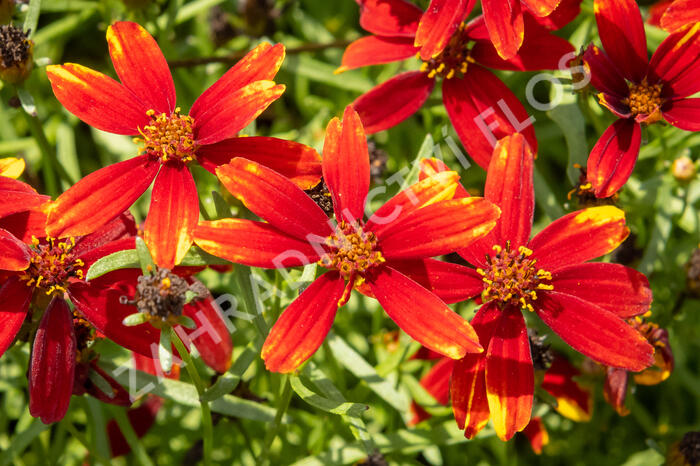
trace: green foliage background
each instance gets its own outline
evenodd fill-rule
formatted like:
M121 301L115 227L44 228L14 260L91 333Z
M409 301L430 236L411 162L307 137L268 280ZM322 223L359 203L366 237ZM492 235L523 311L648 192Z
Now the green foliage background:
M248 285L249 269L238 267L226 275L205 271L201 278L217 293L233 293L251 319L236 319L234 366L213 388L215 462L223 464L350 464L361 460L376 449L392 464L479 464L662 465L669 446L689 430L698 430L700 419L700 302L686 290L685 265L699 240L700 182L678 183L669 172L670 162L683 154L697 160L700 135L657 124L646 131L637 170L618 198L632 232L630 265L649 275L654 293L653 320L669 330L676 366L670 379L658 386L634 388L626 400L632 414L621 419L602 399L602 377L583 380L595 388L594 416L589 423L575 423L561 417L544 403L538 403L534 413L543 416L551 442L538 457L520 435L507 444L499 441L488 427L474 441L467 441L456 427L449 408L433 406L434 418L413 429L406 428L409 399L430 400L417 383L429 364L407 359L417 345L402 335L397 346L386 346L395 327L375 302L356 294L337 316L332 335L301 373L291 377L268 373L258 355L266 330L295 295L275 271L252 272L283 295L263 302ZM231 65L225 57L239 57L261 40L285 43L289 53L275 81L288 85L286 93L245 132L286 138L321 148L326 123L362 92L394 75L401 67L418 67L418 60L333 75L346 42L364 34L358 24L358 6L351 0L275 0L265 1L203 0L158 0L140 10L128 10L118 0L32 0L32 7L41 6L37 27L32 27L37 67L22 90L25 107L31 94L50 153L55 153L71 181L136 153L131 139L107 134L86 126L62 108L53 96L43 68L48 63L76 62L113 75L104 36L107 25L117 20L131 19L148 27L173 67L179 104L184 110ZM124 423L125 410L75 396L65 420L48 427L28 415L26 379L29 351L27 343L14 346L0 361L0 465L109 463L104 425L115 416ZM578 206L566 197L579 176L572 163L584 163L590 149L612 118L590 95L574 95L564 83L564 103L547 113L532 111L540 148L536 166L536 230ZM133 454L112 461L116 464L189 464L201 457L200 402L184 370L181 382L159 383L156 393L167 398L154 427L140 440L132 439ZM436 142L450 161L443 128L457 141L437 92L415 117L371 139L389 155L385 178L411 165L428 136L424 156ZM0 156L22 156L28 161L24 179L45 193L46 165L31 118L10 103L18 90L5 84L0 91ZM205 217L221 217L222 205L211 192L223 193L225 214L249 215L225 193L213 176L202 169L195 171ZM598 40L590 1L586 0L578 20L559 32L577 47ZM128 353L107 342L100 342L101 364L108 368L128 361ZM498 73L523 101L525 85L532 73ZM468 189L483 190L485 172L476 166L462 172L462 182ZM582 359L529 315L528 324L551 336L548 342L577 361ZM231 28L216 46L212 29L214 7ZM666 33L648 26L649 48L653 52ZM148 192L132 210L139 220L146 216ZM552 90L545 83L535 88L538 99L544 102ZM455 310L470 318L474 305L462 302ZM214 374L201 363L196 367L214 385ZM29 6L15 14L15 24L22 24ZM221 57L225 63L198 63L205 57ZM244 5L265 5L246 17ZM138 384L148 383L148 376L139 374ZM61 179L58 190L66 189L70 182ZM255 316L259 305L265 312Z

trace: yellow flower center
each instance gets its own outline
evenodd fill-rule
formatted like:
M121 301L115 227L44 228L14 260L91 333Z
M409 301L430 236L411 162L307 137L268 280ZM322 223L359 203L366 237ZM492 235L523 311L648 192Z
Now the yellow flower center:
M83 261L75 256L71 251L75 244L75 239L71 237L59 241L53 238L47 237L47 243L41 244L37 238L33 238L33 253L30 266L20 275L20 279L26 282L27 286L34 286L44 289L47 295L60 294L66 291L68 284L68 279L72 277L83 279Z
M138 130L142 137L136 138L135 142L143 146L143 152L158 158L163 162L174 160L187 164L195 160L195 152L197 148L193 131L194 120L189 116L180 114L179 106L171 115L163 113L157 115L155 111L151 109L147 113L151 120L150 124Z
M462 77L467 71L469 63L475 63L470 54L470 46L468 38L464 35L465 24L463 23L459 27L443 50L437 55L428 60L424 60L420 70L428 73L428 77L431 78L438 76L448 79L455 77Z
M515 250L511 250L509 241L504 248L496 244L493 248L495 253L493 257L487 255L488 266L484 269L478 268L477 272L481 275L485 286L482 293L482 299L485 303L494 300L498 302L501 307L510 304L533 311L532 303L537 299L537 290L552 290L551 279L551 273L536 267L536 259L530 258L532 251L522 246Z
M663 102L661 95L662 85L660 84L648 85L645 80L641 84L628 83L629 91L629 96L621 101L629 106L631 113L635 115L650 115L658 114L658 119L655 115L653 121L646 121L650 123L657 121L662 118L659 109Z
M355 279L357 275L361 276L371 268L386 261L378 249L376 236L371 232L364 232L361 225L357 223L350 224L344 221L337 226L335 233L327 238L325 244L330 250L327 254L323 255L319 264L326 268L338 270L343 278L347 280Z

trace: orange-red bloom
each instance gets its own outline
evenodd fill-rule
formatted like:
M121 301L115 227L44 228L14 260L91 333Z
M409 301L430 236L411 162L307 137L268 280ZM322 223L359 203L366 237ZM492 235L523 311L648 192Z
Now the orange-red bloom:
M199 203L195 184L187 166L196 161L210 171L231 159L233 154L246 156L273 167L307 188L313 186L320 175L319 157L316 152L302 145L265 137L233 138L283 93L285 87L272 81L284 58L284 46L263 43L249 53L195 101L188 115L182 114L176 104L176 93L168 65L154 39L138 23L118 22L108 28L107 39L113 64L121 82L78 64L48 66L47 73L56 97L67 109L89 125L110 133L139 136L142 152L136 157L101 169L87 176L59 197L52 206L48 216L48 232L55 237L74 236L88 234L129 208L155 180L144 238L159 267L171 268L181 260L192 243L192 233L199 219Z
M298 266L317 262L328 270L311 284L280 316L261 350L268 369L280 372L291 372L312 355L321 344L331 327L337 309L348 300L353 287L362 285L377 299L390 317L409 335L431 349L453 358L481 350L471 326L437 297L397 270L396 265L406 261L453 252L458 244L469 244L490 232L499 214L497 207L481 198L449 200L456 187L456 174L439 174L415 185L395 196L365 221L364 214L370 179L369 160L365 135L359 117L352 107L347 107L342 122L336 117L328 125L323 152L323 177L331 193L337 224L329 223L325 213L309 196L283 176L250 160L239 158L217 169L218 177L227 189L267 223L233 218L201 222L195 233L195 242L208 252L232 261L252 266L274 268Z
M671 33L679 31L687 27L691 27L696 23L700 22L700 0L663 0L655 3L650 9L650 14L647 23L660 27Z
M482 167L486 168L496 140L517 131L524 133L532 147L536 148L537 142L525 108L503 82L485 68L524 70L557 69L561 58L574 50L568 42L549 33L548 28L553 29L564 26L573 16L541 25L529 15L525 15L525 39L518 53L505 60L498 53L489 39L488 22L482 15L467 24L462 23L468 11L460 13L459 8L473 7L473 2L457 2L433 1L425 15L420 9L402 0L357 0L361 7L360 25L373 34L354 41L345 51L339 71L402 60L418 55L423 62L420 70L403 72L360 96L352 105L359 113L368 134L391 128L416 112L428 98L437 80L442 80L443 101L453 126L470 156ZM575 5L574 11L578 11L578 2L566 2ZM506 3L502 0L493 0L492 3Z
M700 24L667 36L649 60L643 22L638 6L633 0L595 0L594 7L600 36L605 52L592 45L585 52L584 59L590 71L591 83L599 92L599 101L619 118L603 134L593 148L588 158L587 175L597 197L609 197L618 191L631 175L638 156L641 142L641 125L648 125L664 119L673 126L690 131L700 131L700 98L688 98L700 90Z
M530 240L534 208L533 155L523 135L515 134L498 142L487 173L485 198L500 206L502 214L497 225L487 237L458 252L477 269L425 259L421 274L408 274L450 303L480 295L483 304L471 322L487 352L476 355L469 354L455 364L451 385L453 407L457 421L468 437L474 436L492 418L498 437L506 440L525 427L530 419L534 386L533 369L525 322L521 310L526 309L536 314L565 341L579 352L608 365L639 371L653 363L653 347L623 319L647 312L652 299L647 279L641 274L622 265L586 262L613 251L628 235L623 212L612 206L594 207L571 213L557 220Z

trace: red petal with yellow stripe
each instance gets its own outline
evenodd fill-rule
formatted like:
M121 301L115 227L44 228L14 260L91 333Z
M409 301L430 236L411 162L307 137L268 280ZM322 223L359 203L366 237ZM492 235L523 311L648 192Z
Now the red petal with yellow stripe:
M500 57L507 60L515 56L523 43L524 37L524 22L520 4L520 0L482 0L482 5L484 17L490 38Z
M21 271L29 268L32 252L28 246L14 236L13 234L6 230L0 228L0 270L11 271Z
M421 48L420 55L423 60L428 60L432 58L443 50L458 27L474 7L475 0L431 0L430 4L421 18L415 38L415 45Z

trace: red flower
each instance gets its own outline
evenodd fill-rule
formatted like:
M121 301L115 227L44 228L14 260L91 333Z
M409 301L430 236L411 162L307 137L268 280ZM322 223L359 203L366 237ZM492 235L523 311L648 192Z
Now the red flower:
M30 413L48 424L62 419L68 407L71 394L80 387L75 386L76 367L86 370L82 365L88 364L91 357L90 352L86 351L87 343L94 335L79 313L72 312L63 297L66 291L70 297L71 291L83 281L83 274L92 262L103 255L129 248L127 235L136 233L131 217L122 216L90 235L78 239L70 238L62 241L51 239L42 242L35 238L29 247L6 230L0 229L0 270L5 271L0 287L0 320L4 324L0 330L0 356L7 350L22 327L29 312L31 302L35 303L36 312L44 311L33 342L29 376Z
M32 236L41 237L45 236L46 211L51 200L49 196L40 195L31 186L12 177L0 175L0 229L6 229L23 242L30 243ZM5 174L17 174L17 164L7 164Z
M455 5L441 5L446 2L433 2L427 13L402 0L367 0L361 2L361 26L375 35L360 38L347 47L338 71L408 59L420 52L423 63L419 71L404 72L383 83L356 99L352 105L359 113L366 131L372 133L391 128L416 112L430 95L437 80L442 79L443 101L449 117L458 135L470 156L482 167L486 168L496 140L517 131L523 132L532 146L536 147L535 133L524 107L513 93L485 67L509 70L557 69L562 56L574 50L568 42L549 33L546 28L527 15L525 40L519 53L506 61L499 56L489 39L486 21L481 16L466 24L461 24L466 14L458 14L453 18L443 18L455 13ZM427 31L437 35L450 31L444 40L430 39L439 43L428 54L414 43L419 41L421 31ZM553 28L562 27L558 24L548 24ZM462 5L468 2L453 2Z
M252 161L239 158L217 169L218 177L227 189L267 223L238 219L227 219L201 222L195 233L195 242L208 252L245 265L270 268L300 266L317 261L329 270L314 281L283 313L268 336L262 351L268 369L279 372L291 372L312 355L321 344L331 327L337 309L348 300L353 286L366 286L389 315L408 335L430 348L452 358L461 358L465 353L481 351L469 323L446 306L444 302L396 269L395 264L415 258L431 257L453 251L457 244L468 244L486 234L494 225L499 213L497 208L480 198L444 200L452 195L456 186L456 175L443 173L419 183L395 196L375 212L367 221L363 220L370 179L369 162L366 139L359 117L352 107L347 107L342 122L335 117L328 125L323 153L323 177L331 193L337 225L330 224L323 211L310 197L281 175Z
M671 33L676 32L700 22L700 1L696 0L663 0L655 3L650 9L650 14L647 23L660 27Z
M197 161L210 171L232 159L231 154L243 155L274 167L305 187L314 186L320 174L318 154L302 145L272 138L231 138L253 120L284 92L285 87L271 81L281 65L285 48L280 44L273 46L263 43L249 53L195 101L188 115L182 114L177 106L174 84L166 61L154 39L138 23L118 22L108 28L107 37L111 57L121 84L105 75L76 64L46 67L56 97L67 109L89 125L111 133L139 136L143 151L136 157L101 169L84 178L57 199L49 212L47 230L54 237L83 235L92 232L131 206L155 180L149 212L145 224L145 240L159 267L171 268L181 260L190 246L199 214L198 198L194 180L188 169L190 163Z
M477 355L467 355L455 364L451 386L454 412L459 425L469 438L481 430L490 417L500 438L507 439L525 427L530 419L534 385L532 362L522 308L535 313L566 342L578 351L605 364L639 371L653 363L653 349L624 319L647 311L652 299L647 279L641 274L622 265L586 262L611 251L628 236L623 212L613 206L594 207L571 213L555 221L530 240L534 208L533 155L522 134L515 134L498 142L487 173L485 198L500 206L502 214L496 227L487 237L458 252L477 269L425 259L422 272L408 274L450 303L481 295L483 304L471 322L487 352Z
M593 148L588 158L587 175L597 197L609 197L619 190L631 175L638 155L641 142L641 125L648 125L663 119L672 125L688 131L700 131L700 98L687 98L700 90L700 24L668 36L660 45L649 61L643 22L638 6L633 0L596 0L594 6L599 32L605 52L591 44L584 54L584 60L590 70L591 84L600 91L598 100L619 118L603 134Z

